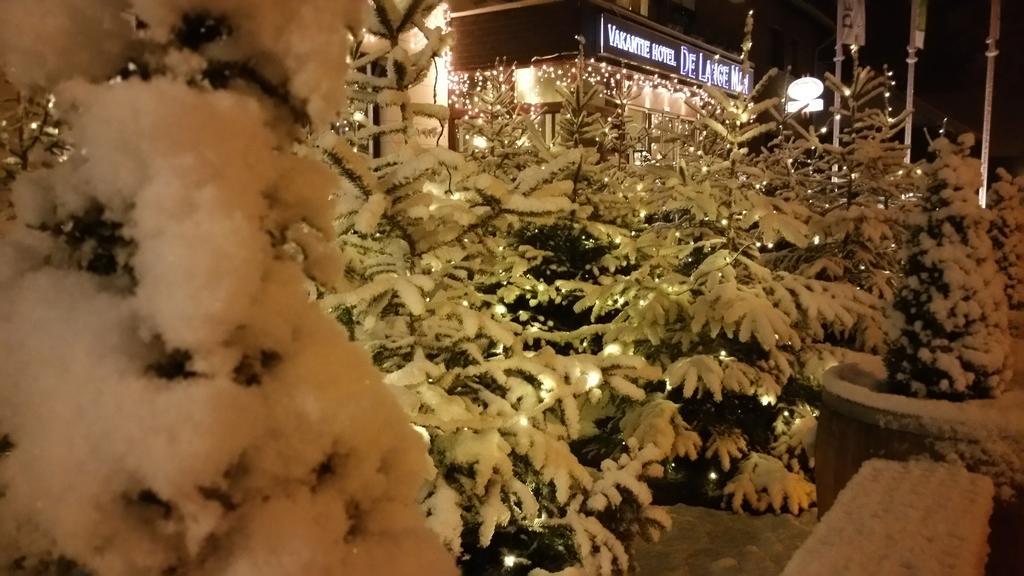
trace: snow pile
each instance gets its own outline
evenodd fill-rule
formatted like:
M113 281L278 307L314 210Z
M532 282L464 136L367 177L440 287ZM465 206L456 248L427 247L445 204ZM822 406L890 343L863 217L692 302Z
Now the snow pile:
M951 463L961 464L973 471L985 474L995 482L1001 499L1012 499L1024 484L1024 391L1013 390L997 398L955 402L945 400L910 398L885 392L886 374L881 361L877 358L872 362L840 365L826 372L823 379L826 392L826 403L844 402L843 412L888 429L905 431L928 438L933 455ZM859 406L870 408L864 412Z
M111 76L123 65L130 41L130 23L123 14L129 7L129 0L9 0L0 5L0 21L6 31L0 35L0 55L3 55L4 73L14 84L22 86L52 86L61 81L77 76L99 78Z
M0 34L0 54L5 54L5 72L10 80L21 85L51 85L76 77L103 79L118 73L130 58L139 60L144 56L143 44L132 32L140 28L144 40L177 48L195 48L196 39L208 40L215 28L211 26L198 36L183 36L182 17L230 22L231 32L200 51L213 60L246 63L273 85L285 84L292 96L301 99L313 120L328 121L344 103L344 83L340 81L346 69L351 32L363 23L366 4L358 1L313 0L286 2L239 0L9 0L0 6L0 20L12 30L33 30L33 34Z
M784 576L842 574L850 576L884 574L888 576L911 575L977 576L983 574L988 552L989 517L993 509L993 486L989 479L950 465L927 462L897 462L881 460L868 460L839 495L834 505L782 572Z
M884 392L885 370L877 359L874 363L848 364L839 365L825 372L823 382L826 392L843 399L884 412L887 426L912 431L922 431L932 436L966 439L991 440L997 437L1014 437L1024 440L1024 391L1011 391L998 398L956 402L945 400L910 398Z
M98 575L170 574L454 574L453 562L427 528L415 502L429 468L426 450L364 353L307 298L311 282L328 283L338 267L329 245L333 175L318 162L288 155L292 126L269 114L268 100L251 91L205 91L168 74L161 78L92 84L77 80L59 86L77 154L58 167L25 175L14 186L18 226L0 244L0 546L0 572L44 573L69 564ZM275 62L312 118L331 99L306 86L312 69L345 60L345 41L314 42L355 23L360 3L195 2L136 2L135 11L155 24L145 42L149 54L161 48L159 32L188 11L237 15L228 28L240 41L223 45L227 55ZM106 39L104 9L117 13L122 4L102 2L74 34L64 25L84 9L84 2L50 1L54 22L5 18L30 3L4 4L4 42L24 49L6 52L5 70L22 71L21 82L52 81L78 75L103 76L115 59L92 45ZM52 57L65 50L95 57L90 63ZM59 41L46 46L34 34L37 24Z
M895 300L898 336L892 343L886 362L890 376L900 393L959 400L997 395L1009 379L1009 348L1008 309L1003 278L998 268L988 232L990 216L978 205L976 192L980 186L980 162L967 156L974 139L969 134L955 144L945 139L936 140L931 147L938 157L928 168L929 184L916 212L910 215L910 242L905 261L905 281Z

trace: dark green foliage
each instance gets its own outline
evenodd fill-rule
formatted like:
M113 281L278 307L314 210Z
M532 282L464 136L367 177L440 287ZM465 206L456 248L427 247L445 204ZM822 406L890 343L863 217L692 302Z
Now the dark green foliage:
M231 35L232 30L226 18L205 12L183 14L181 23L174 33L175 41L183 47L192 50L197 50L206 45Z
M15 448L15 444L11 438L8 434L0 435L0 459L8 454Z
M227 512L234 511L239 505L233 501L229 492L219 487L211 487L201 486L196 489L204 499L217 503Z
M717 459L700 458L693 461L682 459L676 459L668 465L663 478L651 480L649 483L654 494L654 504L668 506L679 504L712 508L722 508L723 490L730 475L723 471Z
M32 561L24 557L16 559L9 568L7 573L13 576L99 576L74 561L63 556L55 558L49 558Z
M156 376L166 380L183 380L196 377L199 374L191 368L192 355L189 351L181 349L172 349L164 354L163 356L149 365L148 370Z
M281 356L278 352L271 350L261 350L258 354L254 355L248 354L244 355L236 366L233 372L233 377L236 382L241 385L247 387L255 386L261 384L264 373L274 368L281 361Z
M170 502L163 499L151 489L143 489L136 494L130 500L131 503L137 504L148 510L156 513L162 519L169 519L173 513L174 509Z
M481 548L473 543L479 526L467 525L463 533L464 553L458 560L463 576L527 576L531 570L539 568L554 572L564 568L567 562L579 562L571 529L566 527L550 526L540 529L517 525L498 528L489 547ZM510 567L505 565L505 556L513 556L518 560Z
M58 225L47 230L61 240L72 252L75 263L84 270L100 276L112 276L121 272L132 278L132 272L128 263L135 244L122 234L123 224L106 218L102 207L97 205L89 208L82 214L71 217Z
M599 260L611 251L611 246L593 237L575 223L569 222L560 222L554 224L521 230L516 235L514 241L517 245L532 247L546 252L545 258L528 272L536 278L549 284L559 280L575 279L593 281L597 278Z

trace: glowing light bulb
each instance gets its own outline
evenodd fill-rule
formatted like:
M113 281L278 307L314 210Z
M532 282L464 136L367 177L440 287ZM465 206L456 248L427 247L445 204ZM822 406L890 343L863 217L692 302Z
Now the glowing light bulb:
M495 305L494 308L494 312L500 315L504 315L507 311L507 307L505 305L498 303L500 304Z
M510 568L514 566L517 561L516 557L512 555L505 555L503 559L503 563L505 567L509 567Z
M617 343L611 343L606 346L603 351L603 355L617 355L622 354L623 348L621 344Z
M594 388L600 383L601 377L600 373L595 370L586 373L586 388L589 390Z
M712 480L716 480L718 477L717 473L713 471L709 473L708 477Z

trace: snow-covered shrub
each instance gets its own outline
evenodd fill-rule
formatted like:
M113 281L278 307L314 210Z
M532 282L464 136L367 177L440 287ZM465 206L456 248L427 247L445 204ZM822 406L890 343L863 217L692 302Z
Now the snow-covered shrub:
M331 284L341 268L331 247L334 176L321 163L288 153L307 118L320 125L344 102L335 76L346 67L347 28L360 26L361 3L336 1L152 0L93 2L78 0L12 0L0 5L0 53L6 73L23 86L54 84L77 152L56 168L33 172L15 183L16 229L0 243L0 567L4 574L86 573L101 576L149 574L270 575L454 574L454 566L415 504L429 467L424 447L369 360L309 298L311 284Z
M968 156L974 138L968 134L955 143L943 138L935 141L931 147L937 158L926 169L928 183L917 209L910 215L909 243L905 257L905 282L895 300L896 324L886 363L890 380L899 392L910 395L959 400L997 395L1008 379L1009 363L1008 309L1003 280L988 234L990 214L980 207L977 196L980 185L980 162Z
M1024 177L1014 177L1001 168L996 171L999 180L990 187L987 195L988 207L992 214L989 236L995 249L996 261L1006 280L1005 291L1011 310L1024 310L1024 233L1024 198L1021 194L1021 189L1024 185Z

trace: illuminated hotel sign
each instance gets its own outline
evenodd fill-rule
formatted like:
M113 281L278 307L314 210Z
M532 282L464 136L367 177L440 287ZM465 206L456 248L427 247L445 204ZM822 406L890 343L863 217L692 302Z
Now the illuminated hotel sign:
M744 74L740 64L703 49L684 43L620 18L601 13L599 50L601 54L612 56L661 71L669 72L703 84L714 86L737 93L749 93L751 88L749 74Z

